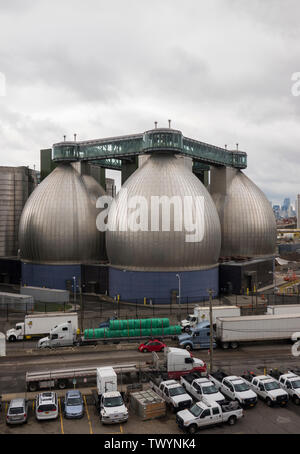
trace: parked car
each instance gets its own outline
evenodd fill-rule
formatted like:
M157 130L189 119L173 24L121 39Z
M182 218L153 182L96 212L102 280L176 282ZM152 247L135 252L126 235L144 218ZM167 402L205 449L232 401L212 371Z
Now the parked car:
M58 403L57 394L54 392L44 392L39 394L36 398L35 409L36 407L36 420L43 420L56 419L58 416Z
M12 399L9 405L6 417L6 424L8 425L19 424L27 423L28 417L28 401L23 398Z
M72 390L67 392L65 397L64 404L64 416L67 418L79 418L83 417L84 413L84 404L81 392L78 390Z
M162 342L158 340L150 340L146 342L141 344L138 348L139 351L144 353L149 352L160 352L164 350L167 346Z

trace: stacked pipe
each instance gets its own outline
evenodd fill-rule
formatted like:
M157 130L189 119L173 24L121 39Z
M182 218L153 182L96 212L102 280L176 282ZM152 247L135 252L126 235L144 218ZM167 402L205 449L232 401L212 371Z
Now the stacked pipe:
M109 328L87 329L84 332L84 339L107 338L134 337L145 337L149 336L154 337L181 334L181 328L179 325L171 326L168 318L158 319L160 318L153 318L149 319L142 319L120 320L116 320L110 321Z

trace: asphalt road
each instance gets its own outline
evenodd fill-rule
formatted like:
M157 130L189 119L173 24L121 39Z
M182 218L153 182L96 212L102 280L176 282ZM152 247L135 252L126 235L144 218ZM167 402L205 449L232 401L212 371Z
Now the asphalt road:
M25 378L26 372L67 368L73 368L83 366L95 366L110 365L151 361L151 354L143 354L137 351L134 345L128 346L122 345L87 347L65 348L54 351L31 351L30 348L26 348L20 343L9 347L7 357L0 358L0 393L25 392ZM262 373L264 369L276 368L285 371L291 368L300 368L300 358L292 356L290 344L283 343L274 345L249 345L241 347L237 350L222 350L218 349L214 351L214 369L221 367L225 369L228 373L241 374L249 370ZM209 357L207 350L198 350L192 354L208 363Z

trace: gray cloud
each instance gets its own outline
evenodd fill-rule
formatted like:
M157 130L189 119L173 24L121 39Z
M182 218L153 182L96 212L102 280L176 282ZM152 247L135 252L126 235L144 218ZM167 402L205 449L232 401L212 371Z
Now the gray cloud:
M222 146L226 143L233 148L237 141L249 156L248 174L275 202L288 195L293 199L300 190L298 175L300 170L299 155L299 133L300 99L291 95L291 74L300 70L298 59L300 48L298 17L300 6L297 0L251 0L213 0L209 2L169 0L159 1L131 0L127 2L120 0L58 1L11 0L0 4L0 41L5 44L0 49L0 71L6 75L8 96L0 98L0 165L39 164L39 150L61 140L63 133L70 137L75 132L83 139L139 132L151 128L156 119L162 126L172 117L174 127L180 128L185 135Z

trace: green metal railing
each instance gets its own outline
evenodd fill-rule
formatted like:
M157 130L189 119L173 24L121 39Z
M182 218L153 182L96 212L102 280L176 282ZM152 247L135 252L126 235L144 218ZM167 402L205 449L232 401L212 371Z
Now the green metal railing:
M53 149L52 156L54 161L75 161L79 160L96 162L103 167L120 170L121 166L121 159L135 156L159 150L164 151L171 151L191 157L194 161L209 165L232 167L242 169L247 168L247 154L239 151L232 151L182 136L181 131L170 129L155 129L141 134L131 135L90 141L76 142L64 142L53 145Z

